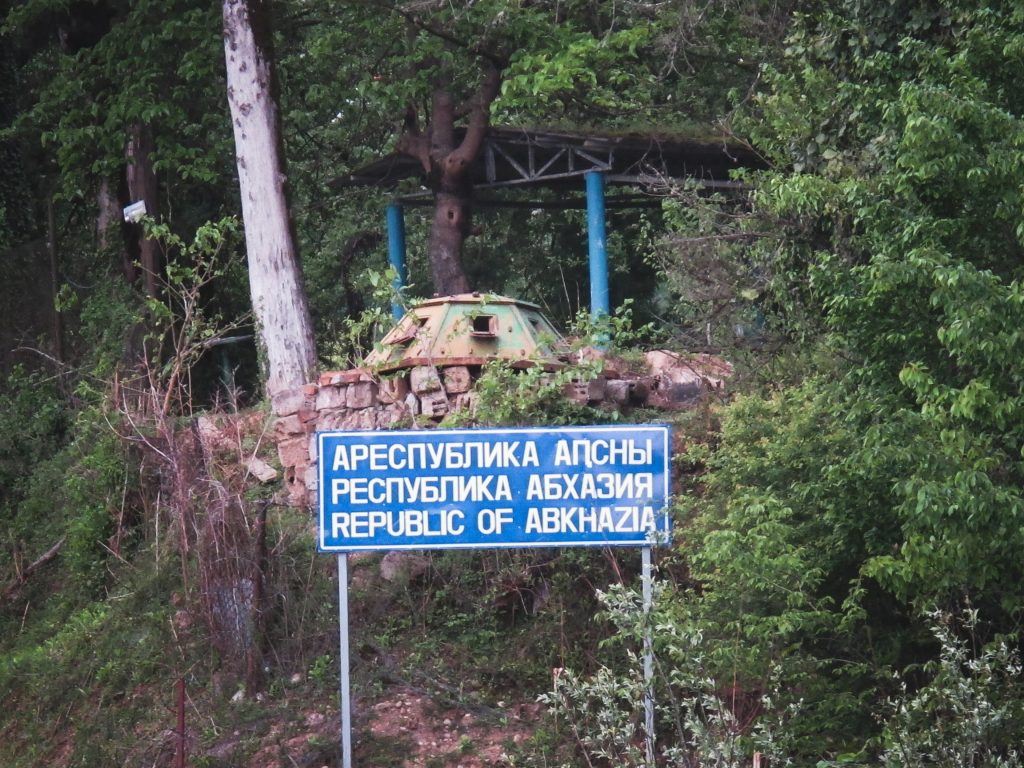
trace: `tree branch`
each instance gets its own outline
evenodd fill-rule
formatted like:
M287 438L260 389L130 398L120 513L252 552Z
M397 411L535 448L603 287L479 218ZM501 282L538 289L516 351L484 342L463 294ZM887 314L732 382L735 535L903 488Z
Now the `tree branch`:
M443 74L438 77L433 90L429 132L430 136L430 154L435 163L443 163L454 147L454 137L455 107L452 92L452 84L449 78Z
M430 143L427 137L423 135L420 129L417 112L412 104L407 107L403 123L403 131L396 145L396 151L419 160L425 172L429 174L431 170Z
M45 552L32 563L20 572L16 580L4 590L3 595L4 599L9 601L16 598L25 582L31 574L55 558L66 541L66 537L62 537Z
M489 67L485 79L478 92L471 107L469 120L464 138L457 148L446 159L446 170L450 173L456 175L463 173L466 167L476 158L480 151L489 126L489 109L498 94L501 82L501 74L497 68Z
M416 28L434 36L452 46L462 49L488 61L495 68L500 70L508 65L508 57L487 49L486 43L482 41L471 43L456 36L435 23L424 19L396 4L388 7Z
M773 237L772 233L764 232L738 232L734 233L727 233L688 237L680 236L675 236L670 238L674 244L683 245L692 245L707 242L739 241L746 240L752 240Z

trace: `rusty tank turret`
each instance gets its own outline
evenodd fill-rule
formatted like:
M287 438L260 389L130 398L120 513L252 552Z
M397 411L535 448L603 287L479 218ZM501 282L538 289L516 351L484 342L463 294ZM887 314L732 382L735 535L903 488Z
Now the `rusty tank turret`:
M382 373L419 366L480 366L494 360L507 360L512 366L525 367L539 364L549 368L562 367L558 356L565 353L566 345L561 335L534 304L493 294L472 293L434 298L415 305L364 360L364 366Z

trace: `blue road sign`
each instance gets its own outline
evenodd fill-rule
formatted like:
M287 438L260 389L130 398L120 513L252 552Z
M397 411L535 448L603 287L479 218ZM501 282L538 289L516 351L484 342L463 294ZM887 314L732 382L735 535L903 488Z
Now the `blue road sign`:
M580 427L359 432L321 432L317 434L319 463L319 549L327 553L366 550L488 548L564 546L649 546L667 541L672 527L666 504L669 498L670 432L666 424Z

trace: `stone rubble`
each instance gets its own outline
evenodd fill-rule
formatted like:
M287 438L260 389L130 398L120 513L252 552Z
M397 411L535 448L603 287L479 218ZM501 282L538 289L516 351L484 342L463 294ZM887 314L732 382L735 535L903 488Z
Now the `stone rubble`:
M317 505L317 458L316 431L340 430L347 431L431 427L451 412L460 412L472 416L476 409L477 395L473 390L480 369L459 365L446 366L440 360L436 366L418 366L381 377L363 368L322 373L316 382L276 393L270 404L276 420L274 431L288 504L301 507ZM684 355L658 350L647 353L644 373L635 373L625 360L606 357L601 374L587 381L567 383L565 397L581 404L610 409L644 407L667 410L690 407L707 394L721 391L733 368L725 360L708 355Z
M277 480L279 475L278 471L266 462L255 456L251 456L246 463L246 468L249 474L253 475L261 483L265 484L273 482Z

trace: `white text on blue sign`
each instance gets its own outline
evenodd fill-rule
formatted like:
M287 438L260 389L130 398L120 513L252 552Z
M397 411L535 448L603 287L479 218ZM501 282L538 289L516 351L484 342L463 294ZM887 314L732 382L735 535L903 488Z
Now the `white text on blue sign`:
M644 546L665 542L669 534L669 431L666 425L631 425L627 426L375 432L328 432L318 433L320 465L320 550L327 551L563 546Z

